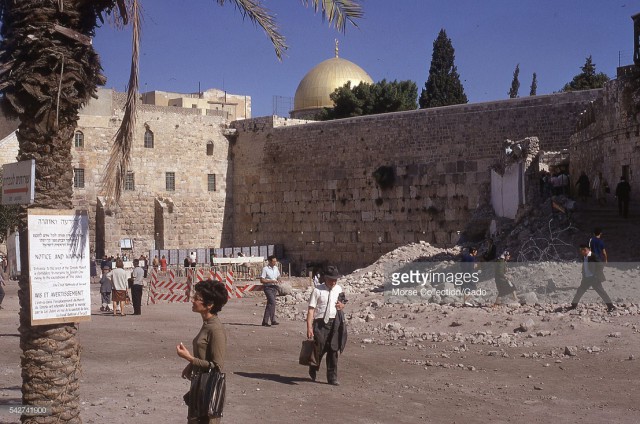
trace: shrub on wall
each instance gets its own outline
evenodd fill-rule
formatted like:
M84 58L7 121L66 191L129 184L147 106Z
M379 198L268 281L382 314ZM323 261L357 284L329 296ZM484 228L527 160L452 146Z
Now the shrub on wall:
M372 176L378 185L382 189L387 189L393 187L395 180L395 169L390 166L380 166L377 170L373 172Z

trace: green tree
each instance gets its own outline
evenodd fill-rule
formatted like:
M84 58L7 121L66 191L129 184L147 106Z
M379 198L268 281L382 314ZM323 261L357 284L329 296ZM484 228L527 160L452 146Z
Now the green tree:
M466 96L458 73L457 68L454 64L455 52L450 39L448 38L445 30L441 29L438 36L433 44L433 50L431 63L429 71L429 75L424 88L421 93L419 101L420 108L427 108L467 103L468 100Z
M532 82L530 88L530 96L536 96L537 94L537 75L535 72L533 73Z
M8 231L14 231L18 224L18 214L19 208L14 205L0 205L0 243L3 243L6 239Z
M511 85L511 87L508 94L510 98L517 98L518 96L518 92L520 87L519 76L520 68L519 70L519 65L518 63L513 73L513 77Z
M415 82L409 80L388 82L384 79L374 84L362 83L352 87L350 82L336 89L330 96L334 104L334 108L326 108L318 115L317 119L322 120L338 119L357 116L393 112L416 109L417 95L417 87Z
M571 82L565 84L561 91L567 92L570 91L576 91L602 88L610 79L606 74L601 72L599 73L596 72L596 67L592 60L591 54L586 60L585 64L581 68L582 72L574 77Z
M117 201L127 170L132 143L138 83L138 53L140 25L138 0L0 0L1 35L0 48L0 90L2 94L2 107L5 113L20 120L17 136L19 144L18 160L36 159L35 195L35 207L50 209L72 209L72 139L77 123L79 110L107 80L101 72L100 61L91 41L98 24L109 18L117 25L131 24L133 31L133 51L125 115L115 140L105 179L106 197ZM19 282L20 322L20 343L22 350L22 404L49 406L52 415L47 417L21 417L23 423L80 423L79 392L80 362L80 346L77 339L78 325L73 323L37 326L31 326L27 245L26 210L24 206L20 211L21 277ZM304 6L310 6L332 25L341 30L363 14L357 0L301 0ZM246 17L264 29L280 58L287 47L273 16L258 0L228 0ZM226 5L226 0L215 0L220 5Z

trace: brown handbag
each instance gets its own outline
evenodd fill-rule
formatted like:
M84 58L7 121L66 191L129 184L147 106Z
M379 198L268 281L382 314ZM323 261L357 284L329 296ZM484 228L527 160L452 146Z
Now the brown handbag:
M318 364L317 357L315 340L303 340L302 345L299 357L299 364L307 366L317 366Z

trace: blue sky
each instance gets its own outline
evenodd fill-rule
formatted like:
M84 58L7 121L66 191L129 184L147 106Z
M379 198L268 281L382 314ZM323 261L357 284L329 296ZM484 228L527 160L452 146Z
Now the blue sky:
M340 41L340 56L356 63L366 70L374 80L414 80L421 91L427 78L433 43L440 29L445 28L455 48L457 67L470 103L506 99L514 68L520 63L520 96L528 95L533 71L538 74L538 95L556 92L578 72L589 54L599 70L614 78L620 51L623 65L632 63L633 31L631 15L640 12L640 5L629 0L362 0L365 17L358 21L358 28L349 26L345 34L339 33L297 0L264 0L264 4L275 13L289 47L283 62L278 61L266 36L248 20L244 21L230 2L222 8L213 0L190 0L186 2L163 0L140 0L144 10L141 56L140 90L196 92L199 87L224 89L231 93L252 96L253 116L271 115L274 95L293 97L299 81L315 65L333 56L335 37ZM106 25L97 31L94 43L100 55L107 80L106 87L124 91L128 80L131 45L129 29L118 30Z

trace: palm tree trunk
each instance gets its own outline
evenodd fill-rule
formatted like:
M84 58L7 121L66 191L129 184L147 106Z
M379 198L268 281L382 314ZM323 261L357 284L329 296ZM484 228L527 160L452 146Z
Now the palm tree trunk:
M20 218L21 276L19 283L20 321L20 342L23 352L22 361L22 391L24 404L48 406L52 415L48 417L23 417L23 423L80 423L79 397L80 347L76 337L78 328L76 324L68 324L32 326L30 320L31 311L29 288L28 242L26 228L26 208L23 208ZM36 125L32 122L22 122L19 128L18 137L20 148L19 160L36 159L36 206L44 208L65 209L72 209L72 178L71 144L76 120L65 120L56 133L44 136L33 130Z

